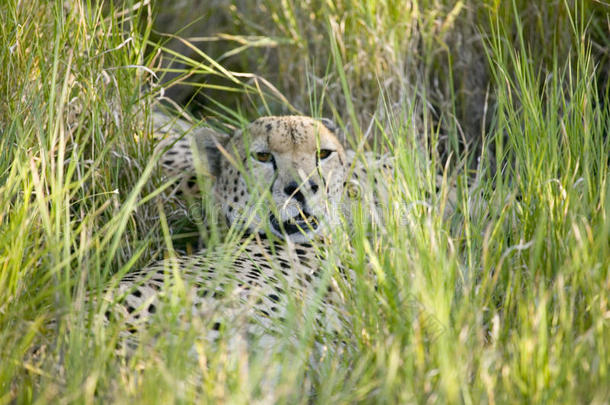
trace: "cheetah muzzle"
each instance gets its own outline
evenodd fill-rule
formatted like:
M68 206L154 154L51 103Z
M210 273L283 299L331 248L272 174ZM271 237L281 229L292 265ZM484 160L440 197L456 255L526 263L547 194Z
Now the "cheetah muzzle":
M276 218L274 214L270 214L269 220L272 228L275 234L280 235L284 233L288 235L297 235L306 234L309 232L315 232L319 226L319 222L318 218L306 212L299 214L285 221L281 222Z

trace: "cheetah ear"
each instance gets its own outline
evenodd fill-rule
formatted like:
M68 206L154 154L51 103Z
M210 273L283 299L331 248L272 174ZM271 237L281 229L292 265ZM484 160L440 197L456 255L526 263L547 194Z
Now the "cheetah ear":
M321 118L320 121L329 131L336 135L338 135L338 127L335 122L330 119L326 118Z
M329 131L335 135L341 144L345 147L346 143L345 134L341 131L339 126L332 120L327 118L322 118L318 120L329 130Z
M207 168L207 169L212 176L217 177L220 175L221 161L222 155L221 150L228 142L230 138L228 135L205 127L203 127L194 131L192 135L198 150L200 160Z

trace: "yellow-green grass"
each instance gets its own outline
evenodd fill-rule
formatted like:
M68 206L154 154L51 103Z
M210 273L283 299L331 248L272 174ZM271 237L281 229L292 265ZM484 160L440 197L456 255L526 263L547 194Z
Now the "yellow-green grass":
M382 222L374 222L367 206L355 207L354 221L337 228L330 237L329 254L354 270L356 282L342 286L351 323L341 337L350 350L313 361L317 328L313 322L295 325L297 339L285 339L270 356L255 351L229 356L225 338L216 346L198 341L208 326L205 320L183 315L188 295L168 283L169 308L142 334L143 345L128 359L115 354L121 323L102 324L94 315L105 310L83 299L113 288L120 277L174 251L184 227L165 200L148 123L150 97L159 95L159 81L153 76L159 47L151 39L151 12L145 4L64 6L64 2L7 2L0 4L0 92L0 359L0 403L126 403L215 402L250 403L257 398L285 403L534 402L607 402L609 373L610 207L607 87L600 85L606 61L598 49L606 20L583 3L557 2L556 24L547 24L548 15L517 0L510 2L466 2L456 9L441 2L340 2L255 2L273 20L261 49L275 41L284 44L271 72L247 56L241 61L250 75L232 73L221 56L200 55L184 65L204 78L214 75L223 81L203 81L207 104L190 108L226 129L238 126L260 114L292 112L333 116L355 146L368 134L370 146L395 157L396 175L385 179L390 202L381 208ZM491 80L479 114L487 120L476 135L463 133L460 120L463 96L453 74L461 69L433 52L445 27L453 33L465 11L475 13L464 32L480 37L481 57ZM240 243L232 233L209 239L232 250ZM303 11L316 6L312 21L319 35L312 34ZM233 21L239 28L258 15L252 12ZM437 188L436 173L446 166L445 181ZM224 51L244 55L249 51L232 45ZM420 53L409 59L414 40L421 45ZM469 154L455 146L466 136ZM297 65L304 49L310 50L304 66ZM543 48L533 33L547 33ZM447 200L456 186L456 209ZM224 32L242 36L256 31Z

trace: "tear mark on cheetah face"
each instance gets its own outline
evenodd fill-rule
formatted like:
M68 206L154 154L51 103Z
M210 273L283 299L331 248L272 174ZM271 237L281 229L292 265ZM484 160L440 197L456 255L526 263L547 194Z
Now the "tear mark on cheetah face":
M220 171L215 187L215 193L219 200L224 214L231 224L240 224L252 232L265 233L269 230L276 236L298 243L307 242L337 220L340 210L339 206L347 173L346 155L342 145L326 122L303 116L261 117L242 131L238 131L224 147L220 147L221 156Z

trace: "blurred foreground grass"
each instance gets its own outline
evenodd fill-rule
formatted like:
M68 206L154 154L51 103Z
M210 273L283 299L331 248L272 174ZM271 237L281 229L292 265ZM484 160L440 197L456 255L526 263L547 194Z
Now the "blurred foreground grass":
M186 33L203 37L200 54L190 60L154 44L165 37L151 31L154 12L145 2L121 5L10 0L0 5L0 92L0 364L0 403L142 402L147 403L273 400L286 403L333 402L607 402L609 398L610 188L608 184L608 6L598 2L317 1L176 3L186 15L203 6L201 30ZM190 77L174 76L198 92L166 90L197 115L230 128L262 114L293 112L330 116L342 125L351 144L360 145L365 136L371 148L394 155L398 173L386 182L391 203L383 211L380 225L363 206L352 225L336 230L330 250L359 276L355 284L344 287L353 324L343 337L352 350L311 365L312 343L306 326L299 342L287 342L269 357L250 352L233 358L222 345L214 348L196 342L204 327L201 321L178 316L181 300L164 324L151 327L149 343L127 360L113 354L121 324L102 325L88 316L97 309L84 304L83 295L110 287L112 280L163 255L172 239L159 187L148 120L150 99L159 95L159 52L178 58ZM458 208L448 213L445 198L455 184ZM437 187L434 178L451 158L446 182ZM176 339L151 339L161 329ZM159 2L161 16L173 10ZM45 326L57 320L57 331Z

